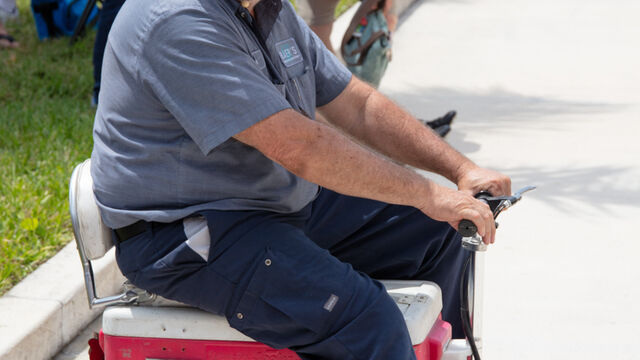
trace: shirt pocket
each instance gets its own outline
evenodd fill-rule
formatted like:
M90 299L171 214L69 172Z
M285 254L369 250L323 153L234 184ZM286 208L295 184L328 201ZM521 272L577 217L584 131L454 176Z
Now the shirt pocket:
M316 100L315 81L314 74L309 65L306 65L298 75L292 76L290 75L286 83L286 89L289 94L288 99L292 106L304 115L312 119L315 119L315 108Z
M263 55L261 50L257 49L251 51L251 56L254 62L258 69L262 70L266 70L266 62Z

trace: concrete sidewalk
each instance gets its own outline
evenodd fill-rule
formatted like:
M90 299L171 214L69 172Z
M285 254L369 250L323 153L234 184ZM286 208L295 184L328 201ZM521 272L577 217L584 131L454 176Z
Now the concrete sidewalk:
M432 118L454 108L459 113L447 141L479 164L512 175L514 189L530 184L539 186L512 209L500 216L497 243L487 252L484 329L484 354L486 359L638 359L636 331L639 323L640 275L637 224L640 214L640 51L640 2L628 0L605 2L590 0L486 0L482 1L436 0L421 2L399 28L394 39L394 58L379 89L421 118Z

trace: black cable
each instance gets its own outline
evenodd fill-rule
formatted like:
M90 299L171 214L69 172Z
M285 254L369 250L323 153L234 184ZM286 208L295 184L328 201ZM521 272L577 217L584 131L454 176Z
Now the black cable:
M468 272L469 267L473 254L471 251L464 265L460 280L460 299L461 305L460 311L463 331L468 341L472 351L473 357L476 360L481 360L475 341L471 324L471 316L468 307L468 285L469 277L465 276Z

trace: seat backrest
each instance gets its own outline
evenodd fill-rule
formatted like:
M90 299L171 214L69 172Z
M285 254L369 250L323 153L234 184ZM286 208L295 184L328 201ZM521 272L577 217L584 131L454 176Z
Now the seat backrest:
M123 293L100 298L96 292L96 285L91 262L103 257L113 245L112 232L103 222L96 201L93 191L93 183L90 171L92 161L89 159L76 166L71 176L69 188L69 208L75 237L83 269L83 273L85 280L85 286L90 307L99 306L132 304L158 306L185 306L184 304L164 299L156 296L127 282L123 285Z
M78 249L85 258L89 260L95 260L101 258L113 245L111 235L111 231L103 222L96 201L93 191L93 181L90 173L91 161L89 158L75 167L70 181L69 190L69 202L71 218Z

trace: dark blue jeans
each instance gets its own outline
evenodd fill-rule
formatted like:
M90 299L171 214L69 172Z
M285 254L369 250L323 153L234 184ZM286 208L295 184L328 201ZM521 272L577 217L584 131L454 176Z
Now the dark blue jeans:
M465 255L460 245L460 237L448 224L435 221L413 208L346 196L322 189L317 198L308 206L295 214L281 214L264 211L207 211L197 214L206 218L211 239L207 261L187 244L182 221L166 224L150 223L147 231L117 246L117 261L124 275L138 286L168 298L184 302L211 312L226 316L231 326L251 337L275 348L291 348L304 359L415 359L406 325L399 310L377 279L411 279L430 280L439 284L443 291L444 319L452 323L455 335L461 338L458 291L460 275Z

